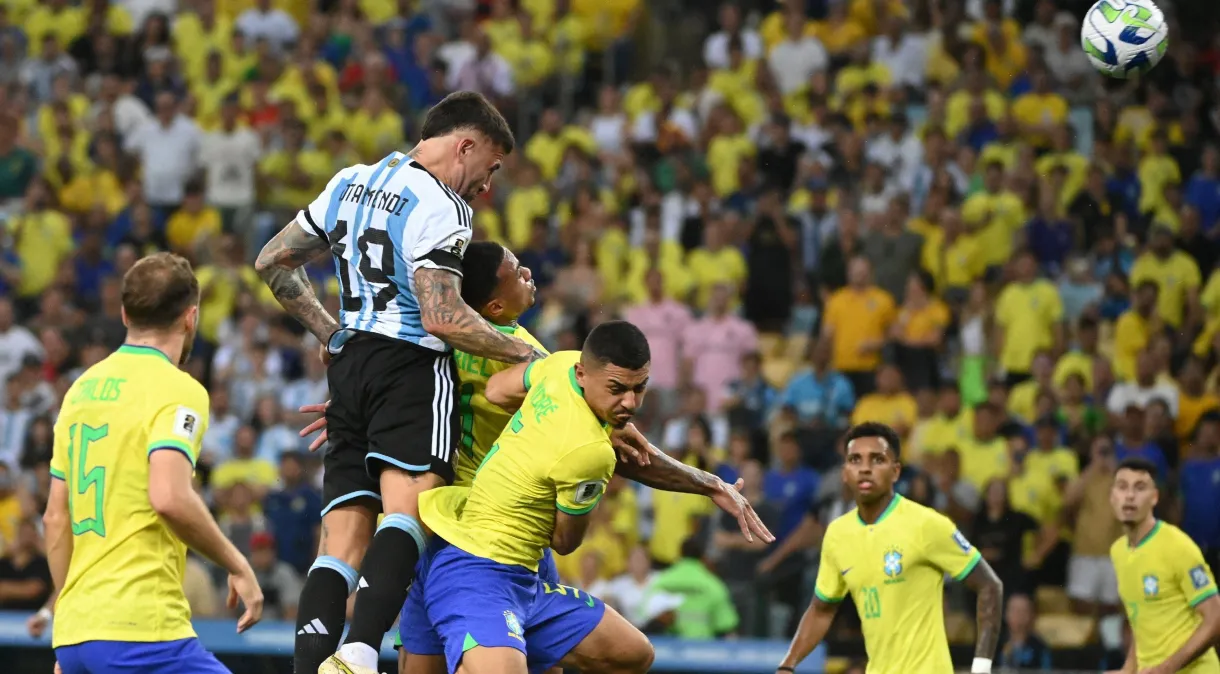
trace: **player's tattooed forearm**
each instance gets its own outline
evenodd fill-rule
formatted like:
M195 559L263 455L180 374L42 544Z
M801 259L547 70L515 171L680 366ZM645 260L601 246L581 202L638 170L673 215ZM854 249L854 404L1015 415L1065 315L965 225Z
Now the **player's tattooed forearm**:
M1003 602L1003 585L986 561L980 560L966 579L967 586L977 593L977 635L975 656L990 659L994 657L1001 629L1001 613Z
M616 472L623 476L636 482L660 490L705 495L710 493L717 487L718 479L714 475L685 464L662 452L650 455L650 464L642 467L631 461L619 463L616 467Z
M415 294L420 307L421 321L427 330L453 347L464 352L502 362L514 363L525 362L544 356L531 346L520 340L497 331L483 318L462 300L460 289L460 277L451 271L429 268L420 268L415 273Z
M290 224L268 242L258 256L255 266L256 270L283 308L303 325L323 344L338 327L338 323L324 308L314 292L308 277L302 266L316 255L329 249L325 241L307 234L297 226Z

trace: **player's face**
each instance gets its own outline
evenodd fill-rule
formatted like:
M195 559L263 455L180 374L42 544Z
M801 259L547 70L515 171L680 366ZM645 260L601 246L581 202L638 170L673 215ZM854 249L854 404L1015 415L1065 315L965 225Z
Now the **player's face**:
M583 388L586 401L599 419L615 428L621 428L629 422L640 407L645 395L651 367L647 365L637 370L630 370L610 364L586 367L581 363L576 363L577 383Z
M1116 473L1111 492L1111 504L1117 519L1124 525L1134 525L1147 520L1158 501L1158 490L1152 476L1145 472L1123 468Z
M497 275L499 282L494 295L487 308L495 317L507 320L514 320L534 305L536 289L531 270L523 266L511 251L505 249L505 254Z
M875 503L891 493L893 487L902 467L883 439L872 437L855 438L846 448L843 478L846 485L855 491L858 503Z
M464 179L458 193L468 202L490 189L491 178L501 167L506 154L486 138L478 135L474 137L463 139L459 145L459 160L464 168Z

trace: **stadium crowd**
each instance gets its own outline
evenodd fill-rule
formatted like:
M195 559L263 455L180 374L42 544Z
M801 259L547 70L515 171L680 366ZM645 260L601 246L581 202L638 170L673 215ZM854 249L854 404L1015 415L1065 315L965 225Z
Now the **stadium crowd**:
M591 324L619 315L644 328L654 353L648 407L636 422L659 447L743 487L779 539L771 546L749 543L702 498L613 483L581 550L559 560L562 573L652 631L689 637L788 636L808 599L822 526L853 506L837 475L842 430L859 420L885 421L904 435L902 494L949 514L1002 577L1010 600L1000 662L1045 666L1051 645L1120 644L1118 595L1107 549L1120 533L1107 499L1115 459L1142 455L1160 468L1162 517L1181 524L1217 568L1220 560L1220 156L1220 30L1191 3L1159 2L1171 20L1171 47L1162 64L1140 81L1103 80L1078 45L1082 3L1065 0L812 0L806 3L586 0L6 0L0 16L0 609L38 609L50 591L38 520L47 497L53 423L60 398L76 375L120 345L119 278L142 254L169 249L193 260L202 288L201 328L189 371L209 388L213 409L196 478L224 529L257 568L271 616L289 619L317 546L319 461L296 431L312 420L297 408L327 399L326 373L304 331L281 311L250 265L261 244L315 196L337 169L410 146L420 115L451 90L477 90L494 100L517 127L519 144L491 192L476 202L475 236L503 242L534 272L540 301L522 320L552 349L577 348ZM195 616L219 616L221 572L192 558L187 579ZM333 265L324 260L308 270L331 311L339 310ZM967 603L950 591L950 638L971 640Z

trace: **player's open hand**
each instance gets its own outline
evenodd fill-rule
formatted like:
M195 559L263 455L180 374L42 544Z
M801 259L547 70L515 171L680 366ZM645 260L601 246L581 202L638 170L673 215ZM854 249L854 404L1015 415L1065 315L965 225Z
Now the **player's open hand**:
M622 428L614 431L611 436L611 440L621 462L631 461L641 466L650 465L652 452L657 451L632 423L628 423Z
M723 511L737 518L742 533L748 541L753 541L755 535L764 542L769 543L773 542L775 538L761 520L750 503L741 493L744 481L739 478L733 486L719 480L718 489L711 497L714 503Z
M44 610L37 613L29 618L26 623L27 632L31 638L37 639L41 638L50 622L50 615Z
M245 609L237 624L237 633L242 633L257 623L261 619L264 605L264 596L252 569L248 569L240 575L231 574L228 579L229 590L226 605L229 609L237 608L239 600Z
M303 438L308 436L316 432L321 431L320 435L312 441L308 448L310 452L314 452L325 444L328 438L327 428L327 423L325 413L331 401L327 401L324 403L310 404L301 406L298 411L303 414L308 414L313 413L321 415L320 417L299 431L299 436Z

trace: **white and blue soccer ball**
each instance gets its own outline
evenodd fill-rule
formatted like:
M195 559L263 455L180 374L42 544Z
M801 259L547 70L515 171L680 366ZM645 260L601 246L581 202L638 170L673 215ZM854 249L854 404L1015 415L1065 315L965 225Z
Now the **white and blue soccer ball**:
M1168 47L1167 25L1161 10L1150 0L1098 0L1085 15L1081 32L1081 43L1094 67L1108 76L1125 79L1150 70L1162 59Z

